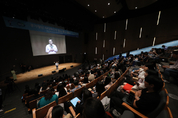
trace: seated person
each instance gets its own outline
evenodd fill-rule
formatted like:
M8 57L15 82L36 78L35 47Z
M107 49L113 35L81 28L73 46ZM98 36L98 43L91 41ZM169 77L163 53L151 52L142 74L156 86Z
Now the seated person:
M100 82L97 82L95 87L93 87L95 91L96 90L92 95L92 96L97 98L99 96L105 91L104 84L103 83L99 81Z
M178 74L178 50L174 50L173 53L172 57L176 59L176 62L172 65L168 66L164 65L161 67L165 69L163 74L165 81L165 82L169 82L170 80L169 81L170 77L169 79L170 76L174 78L177 78Z
M67 90L65 90L63 84L61 82L57 87L57 92L54 93L59 97L57 98L59 98L67 94Z
M69 112L67 115L64 115L64 111L62 107L59 105L57 105L53 107L50 107L47 113L46 118L72 118L72 116Z
M92 95L91 91L89 91L86 87L84 90L83 88L82 99L82 100L77 102L76 108L75 109L77 115L79 113L82 114L83 108L85 102L88 98L92 97Z
M85 76L83 82L78 82L83 86L85 86L88 82L89 84L88 78L89 77Z
M29 102L33 100L37 99L43 96L45 94L38 94L38 89L36 88L34 89L33 90L32 88L31 93L35 95L27 102L27 107L29 107Z
M88 75L88 80L91 81L95 79L95 75L93 73L95 72L91 71L92 72L88 74L89 76Z
M114 83L112 82L110 77L106 77L104 82L105 88L106 91L109 87L112 87L110 86Z
M100 100L95 98L91 98L93 97L89 98L88 98L85 103L84 105L83 114L83 118L112 118L112 116L109 112L105 112L104 108Z
M69 92L73 92L77 89L81 88L81 85L79 85L79 81L77 80L74 81L74 85L75 87Z
M54 101L56 101L56 104L58 104L58 96L55 94L50 90L49 90L45 93L44 97L42 97L38 103L37 107L38 105L38 108L40 108Z
M141 90L135 92L135 100L133 102L132 107L134 108L143 114L146 115L154 110L158 106L160 99L159 91L162 89L163 85L163 83L161 79L157 77L152 75L148 75L145 79L145 89ZM125 109L122 105L122 99L125 95L125 94L120 92L116 92L114 96L113 94L113 97L111 97L110 105L110 109L114 109L120 113L123 113L123 109L124 111Z

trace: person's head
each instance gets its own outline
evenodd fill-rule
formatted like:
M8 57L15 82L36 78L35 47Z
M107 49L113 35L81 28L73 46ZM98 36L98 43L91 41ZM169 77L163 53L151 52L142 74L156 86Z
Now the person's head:
M163 85L163 81L159 78L155 76L151 75L149 75L145 77L145 82L144 83L146 88L150 90L155 90L153 91L158 92L162 89Z
M97 91L99 96L100 96L102 92L106 91L105 90L104 85L103 83L99 81L99 82L96 83L96 93Z
M45 100L50 100L52 98L53 94L54 93L50 90L47 90L47 91L44 96L45 98Z
M149 69L150 70L154 70L154 65L151 63L146 63L145 66L146 68L147 66L147 69L145 68L144 71L148 70Z
M62 107L59 105L57 105L53 107L52 112L52 118L62 118L63 116L64 111Z
M173 56L171 57L178 59L178 49L173 51Z
M75 79L74 84L76 87L79 83L79 81L77 80L76 81Z
M86 88L84 89L83 90L83 95L82 93L83 97L83 101L85 102L88 98L92 97L92 95L91 91L90 91Z
M85 75L83 83L88 83L88 77L86 76Z
M158 75L159 75L157 71L153 70L146 70L145 76L152 75L158 77Z
M46 84L45 82L42 86L42 90L46 90L48 86L47 82Z
M61 83L57 86L57 90L58 92L64 88L63 84Z
M49 44L53 44L53 43L52 39L49 39Z
M83 112L83 117L86 118L106 118L106 114L103 106L100 100L92 97L90 98L88 98L85 102Z
M107 85L111 82L111 78L107 76L105 79L105 85Z

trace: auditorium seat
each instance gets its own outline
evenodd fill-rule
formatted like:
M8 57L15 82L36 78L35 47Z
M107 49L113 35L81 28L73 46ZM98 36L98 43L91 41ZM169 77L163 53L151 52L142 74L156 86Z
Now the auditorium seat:
M68 94L59 98L58 100L58 104L64 103L65 102L73 98L73 93L72 92Z
M168 104L166 103L168 103L167 98L168 100L167 94L165 89L164 89L159 92L160 96L161 97L160 102L157 108L146 116L143 114L139 112L132 107L127 104L128 103L123 102L122 105L133 112L134 113L143 118L148 118L146 117L154 118L158 116L165 107L167 107Z
M56 106L56 102L54 101L50 103L49 104L42 107L38 109L34 108L32 111L33 115L33 118L44 118L45 117L47 113L49 108L55 106Z

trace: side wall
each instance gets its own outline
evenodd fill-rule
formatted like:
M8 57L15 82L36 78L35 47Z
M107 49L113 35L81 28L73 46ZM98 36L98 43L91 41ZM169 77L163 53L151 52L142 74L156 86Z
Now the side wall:
M178 39L178 17L176 17L176 14L178 14L178 7L174 8L173 8L161 11L160 20L159 19L159 24L157 26L157 21L159 12L157 12L137 17L128 19L127 31L125 28L126 24L126 20L118 21L116 22L106 23L106 32L104 32L104 24L97 24L93 32L89 33L88 46L87 51L89 60L91 61L95 58L99 59L103 57L104 54L104 60L108 58L109 57L113 56L113 51L113 47L115 47L115 53L114 55L118 55L121 51L122 53L126 52L139 49L150 46L152 46L154 38L155 37L156 38L155 43L155 45L171 41L176 40ZM140 29L142 26L142 34L140 39L139 37ZM125 43L125 48L123 48L123 43L125 38L126 42ZM116 39L114 39L114 35L116 31L117 32L116 37ZM103 49L103 40L105 40L105 46ZM97 47L97 54L95 54L95 47ZM96 32L98 36L96 41Z

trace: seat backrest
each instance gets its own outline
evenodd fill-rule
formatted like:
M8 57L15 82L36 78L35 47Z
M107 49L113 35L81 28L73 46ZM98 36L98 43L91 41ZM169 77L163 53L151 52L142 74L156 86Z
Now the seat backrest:
M110 88L109 88L106 90L101 94L99 99L102 100L105 96L109 96L110 90Z
M80 88L75 90L74 93L74 97L81 97L82 91L84 88L84 86Z
M149 118L153 118L159 115L161 111L165 108L167 100L167 92L166 94L165 90L161 90L159 93L160 97L160 102L156 109L147 115Z
M36 99L29 102L29 110L31 110L35 108L37 108L37 101L41 99L43 97L45 96L43 96L41 97Z
M65 102L73 98L73 93L72 92L68 94L59 98L58 100L58 104L64 103Z
M56 106L56 101L54 101L50 103L49 104L42 107L36 110L36 118L44 118L46 115L50 107Z

